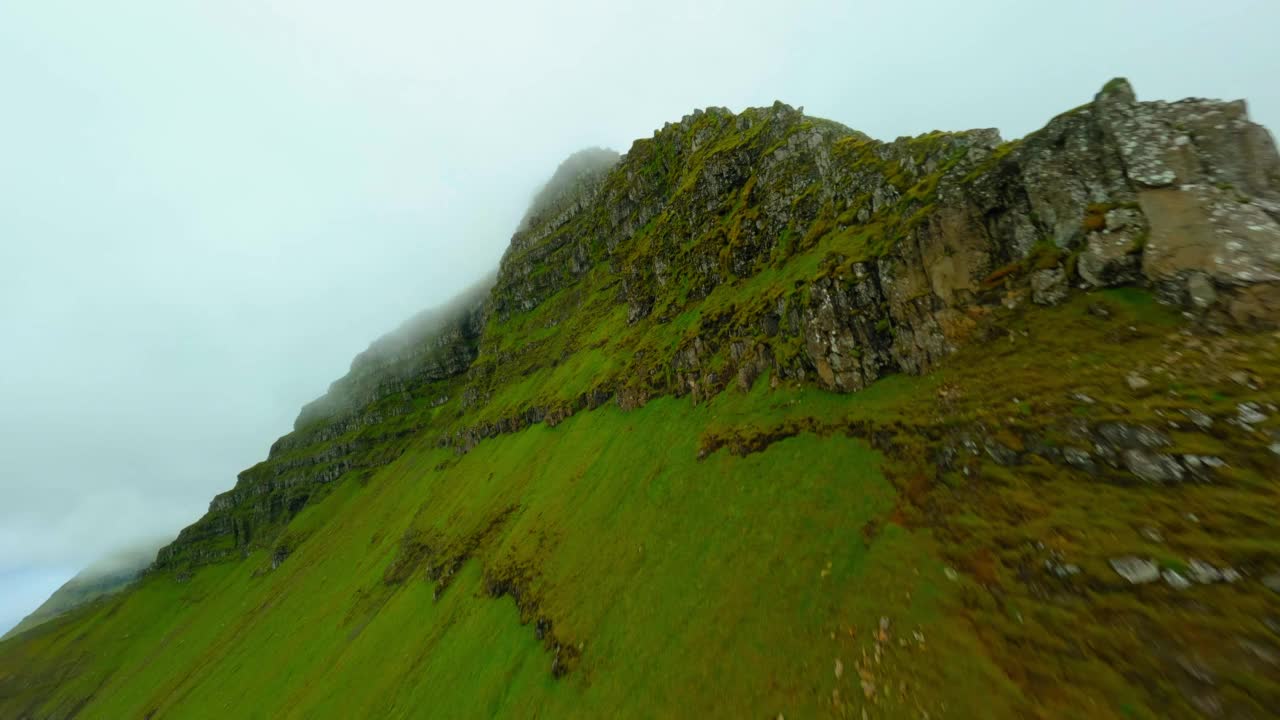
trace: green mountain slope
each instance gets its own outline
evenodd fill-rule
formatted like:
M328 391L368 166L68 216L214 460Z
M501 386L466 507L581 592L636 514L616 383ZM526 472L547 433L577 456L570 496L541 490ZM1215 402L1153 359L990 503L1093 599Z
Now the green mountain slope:
M786 108L699 112L638 142L620 159L595 151L572 162L574 180L524 220L493 282L375 342L282 439L170 547L138 586L0 644L0 717L1121 717L1265 716L1280 703L1280 487L1275 483L1280 441L1280 283L1280 161L1265 131L1247 123L1242 106L1204 101L1140 104L1120 81L1026 139L1004 144L990 131L936 134L884 143Z

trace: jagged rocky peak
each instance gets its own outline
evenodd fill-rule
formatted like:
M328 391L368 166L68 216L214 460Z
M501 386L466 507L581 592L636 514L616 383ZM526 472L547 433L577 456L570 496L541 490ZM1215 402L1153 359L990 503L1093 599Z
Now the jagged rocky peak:
M618 161L620 155L614 150L596 147L592 147L577 151L561 162L553 174L534 196L517 229L517 236L523 231L527 231L546 223L565 213L572 213L588 200L605 175Z
M606 177L618 163L620 156L615 150L593 147L578 151L566 158L534 196L515 232L500 264L497 281L498 289L494 294L493 310L500 319L507 319L513 310L529 310L537 304L537 299L511 293L511 289L530 282L534 266L528 261L539 262L553 254L568 239L560 230L594 201ZM574 273L585 269L586 257L572 258Z

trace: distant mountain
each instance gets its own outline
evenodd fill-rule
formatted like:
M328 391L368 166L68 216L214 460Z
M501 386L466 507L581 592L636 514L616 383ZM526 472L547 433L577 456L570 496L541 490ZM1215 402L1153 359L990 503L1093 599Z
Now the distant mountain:
M13 637L66 613L95 599L121 591L129 585L154 559L157 551L164 541L157 541L153 543L112 554L84 569L57 589L46 601L0 638L4 640Z

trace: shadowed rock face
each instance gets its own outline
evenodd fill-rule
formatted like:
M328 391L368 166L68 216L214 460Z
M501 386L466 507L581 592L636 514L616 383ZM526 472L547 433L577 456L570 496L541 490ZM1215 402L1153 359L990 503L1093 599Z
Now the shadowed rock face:
M629 408L659 394L710 396L734 382L746 386L765 370L839 391L857 391L890 372L923 373L972 337L979 319L992 304L1058 303L1076 288L1149 284L1167 301L1234 322L1275 322L1280 316L1280 160L1268 131L1248 121L1242 101L1139 102L1127 82L1115 79L1085 106L1066 112L1023 140L1004 142L994 129L939 133L882 142L780 103L735 114L719 107L696 112L636 142L621 159L608 151L583 151L562 165L517 229L492 285L483 284L444 311L419 317L357 357L350 372L301 413L294 431L276 442L267 461L242 473L234 489L215 498L208 514L159 554L159 565L210 562L263 542L329 482L390 461L399 453L394 440L423 429L409 420L461 393L469 410L511 381L489 331L591 277L613 294L628 323L666 323L696 307L702 313L697 332L658 354L626 359L626 368L571 408L529 407L518 417L444 437L463 451L482 438L615 398Z

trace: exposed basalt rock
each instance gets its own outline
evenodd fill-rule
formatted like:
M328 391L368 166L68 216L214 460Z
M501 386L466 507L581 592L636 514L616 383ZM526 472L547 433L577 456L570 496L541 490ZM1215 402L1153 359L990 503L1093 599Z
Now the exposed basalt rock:
M1144 425L1136 425L1119 422L1106 422L1098 425L1094 432L1098 439L1100 447L1106 447L1113 450L1138 449L1149 449L1166 447L1172 443L1164 433Z
M829 387L845 391L859 390L881 375L886 368L897 365L893 358L893 336L877 317L877 308L882 301L874 271L864 264L858 264L853 270L852 284L845 285L829 279L816 282L809 288L809 301L802 315L805 332L805 350L813 360L818 378Z
M1143 584L1153 582L1160 578L1160 571L1156 564L1148 560L1130 556L1126 556L1109 560L1111 566L1117 573L1131 584Z
M1247 120L1244 104L1202 100L1139 102L1126 81L1114 80L1083 107L1064 113L1021 141L1003 142L994 129L931 133L885 143L780 103L735 114L721 107L696 112L634 143L625 156L591 150L564 163L517 230L491 287L484 283L446 311L418 317L356 358L349 373L300 414L294 432L276 442L267 461L249 470L158 558L161 566L234 557L270 535L335 479L388 462L424 427L439 427L440 443L464 453L483 439L541 422L552 424L614 398L626 410L663 394L708 398L733 385L746 389L767 371L773 381L813 382L832 391L856 392L891 372L924 373L976 336L992 306L1060 303L1078 288L1137 283L1216 322L1275 324L1280 317L1280 161L1269 133ZM557 354L539 361L558 365L588 348L589 323L566 309L537 316L552 298L587 299L606 296L618 311L592 320L648 329L695 317L669 345L633 351L551 400L533 396L522 406L490 405L536 367L519 365L520 355L536 355L545 339L504 347L504 328L536 316L544 336L574 326ZM1167 454L1159 430L1101 426L1080 436L1082 448L1043 450L1043 457L1099 476L1125 473L1157 483L1211 477L1212 466ZM978 454L1000 464L1016 464L1035 449L1017 450L975 435Z
M1039 426L1034 429L1006 427L1001 430L1003 441L994 432L979 424L959 424L945 429L922 427L910 428L911 433L938 441L932 461L940 473L955 471L967 476L980 473L985 462L1008 467L1024 466L1036 462L1045 462L1084 473L1096 479L1117 484L1131 484L1136 479L1151 484L1164 484L1188 481L1213 482L1226 463L1217 456L1170 452L1172 441L1167 435L1150 427L1119 422L1104 422L1092 427L1082 423L1064 426ZM1044 439L1049 434L1075 437L1090 449L1073 446L1060 447Z
M1055 305L1066 299L1069 293L1066 273L1060 266L1037 271L1031 275L1031 293L1034 303L1045 305Z
M1183 479L1185 472L1179 462L1174 457L1140 449L1130 449L1123 451L1122 455L1124 466L1133 474L1144 481L1157 483L1176 482Z

